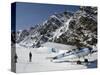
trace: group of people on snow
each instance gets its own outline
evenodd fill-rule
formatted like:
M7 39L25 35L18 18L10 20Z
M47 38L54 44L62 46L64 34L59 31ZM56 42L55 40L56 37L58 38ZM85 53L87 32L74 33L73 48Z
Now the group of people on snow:
M14 63L15 63L19 62L17 61L18 59L18 55L16 53L14 56ZM32 54L33 53L29 52L29 62L32 62Z

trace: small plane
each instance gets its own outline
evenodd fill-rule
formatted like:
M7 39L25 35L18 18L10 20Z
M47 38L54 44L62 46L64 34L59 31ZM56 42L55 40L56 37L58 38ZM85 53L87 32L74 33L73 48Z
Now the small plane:
M97 50L95 50L92 48L76 48L78 49L73 49L58 55L54 57L53 56L51 61L54 62L60 62L65 61L62 59L67 59L65 60L70 59L79 58L80 60L81 56L84 60L84 63L88 63L89 62L87 58L84 57L87 56L90 54L90 55L95 52L97 52ZM75 61L77 64L80 64L83 63L79 60Z

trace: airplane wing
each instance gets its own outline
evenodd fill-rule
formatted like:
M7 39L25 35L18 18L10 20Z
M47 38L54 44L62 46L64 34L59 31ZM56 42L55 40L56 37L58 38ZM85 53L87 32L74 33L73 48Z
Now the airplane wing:
M52 58L55 59L60 59L64 57L73 58L73 57L76 58L82 57L88 55L89 53L89 52L88 48L84 48L80 50L78 49L71 50L67 52L60 54Z

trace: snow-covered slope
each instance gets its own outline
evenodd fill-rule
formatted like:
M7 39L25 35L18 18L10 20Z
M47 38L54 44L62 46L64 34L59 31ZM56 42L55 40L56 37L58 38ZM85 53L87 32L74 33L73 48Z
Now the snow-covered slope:
M86 56L86 58L89 57L89 59L90 63L87 65L77 65L77 64L72 62L72 63L67 62L59 63L53 63L52 60L49 59L58 55L62 55L62 53L64 53L75 48L80 47L92 47L95 51L95 49L97 50L97 12L97 8L95 7L80 7L80 9L74 13L68 12L57 13L52 15L45 21L41 24L37 25L34 25L28 29L21 30L16 32L12 32L11 37L12 37L11 41L12 39L12 63L14 63L14 59L13 58L15 54L15 45L16 47L16 53L18 57L18 63L16 63L16 72L29 72L46 71L62 70L77 69L92 68L96 68L97 66L97 53L95 53L89 56ZM31 52L33 56L32 58L32 62L29 62L29 52ZM63 61L67 61L66 58L68 57L64 57L60 59ZM73 61L73 59L70 60ZM80 59L82 60L81 57ZM94 65L96 66L93 66Z
M51 42L47 42L43 44L40 46L53 48L60 50L68 50L75 49L77 47L75 46L68 45L57 43Z
M80 10L75 13L74 14L72 19L69 24L69 28L66 33L65 31L60 37L55 39L55 42L66 44L75 45L78 47L89 47L96 46L97 42L97 12L95 11L97 11L95 7L94 8L90 7L81 7Z
M56 31L52 33L54 34L53 36L53 40L54 42L55 38L59 38L59 35L60 37L63 33L67 32L68 28L69 28L69 24L72 19L72 17L70 17L64 24L64 26L59 27L61 28L56 29Z
M51 52L52 48L51 50L50 47L46 47L34 48L29 48L17 47L16 50L17 48L16 52L18 57L18 62L16 64L16 71L17 73L28 72L33 72L48 71L63 70L69 70L76 69L74 70L79 69L85 69L91 67L91 68L95 68L97 67L92 65L98 65L93 62L96 61L97 53L94 54L88 57L87 55L88 59L89 57L89 62L91 62L87 65L83 64L84 65L80 65L76 64L72 58L71 61L73 62L66 62L69 61L65 58L67 57L60 59L61 62L61 60L65 62L57 63L56 63L50 60L52 59L49 59L57 55L64 53L64 52L68 50L59 50L59 52ZM32 58L32 62L29 62L29 53L31 52L33 56ZM47 46L51 44L51 45L53 44L56 48L56 44L51 43L50 42ZM69 49L69 46L66 46L66 49ZM80 58L80 60L84 61L83 60L83 59ZM61 45L62 46L60 43L59 46ZM73 48L72 46L71 48Z
M72 13L68 12L64 12L62 13L55 14L49 17L47 21L46 19L45 23L44 21L43 24L35 26L36 27L32 27L28 30L22 30L18 35L18 33L17 31L16 38L17 36L16 43L18 43L22 46L29 47L38 47L43 43L47 42L48 41L52 41L57 37L59 37L62 33L67 31L69 26L68 26L70 21L72 18L71 19ZM61 33L61 30L65 30L63 31Z
M27 30L23 30L19 32L16 33L16 39L13 40L16 40L16 43L22 46L27 47L40 47L41 45L42 44L48 42L53 42L60 43L64 44L71 45L79 47L91 47L96 45L97 43L97 8L95 7L80 7L80 9L74 13L68 12L57 13L52 15L45 21L42 24L38 25L33 26L35 27L31 27ZM15 38L14 36L11 37Z

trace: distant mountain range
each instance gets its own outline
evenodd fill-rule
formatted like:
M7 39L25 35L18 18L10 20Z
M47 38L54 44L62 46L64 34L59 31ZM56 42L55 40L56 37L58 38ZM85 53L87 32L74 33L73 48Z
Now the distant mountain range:
M95 7L84 7L82 6L77 12L73 13L65 11L64 13L62 10L62 13L57 13L53 15L52 15L42 24L31 27L28 30L24 29L26 30L15 31L17 32L12 32L12 45L16 43L22 46L27 47L40 47L41 45L42 44L48 42L53 42L65 44L69 45L73 45L79 47L87 47L96 46L97 44L97 8Z

